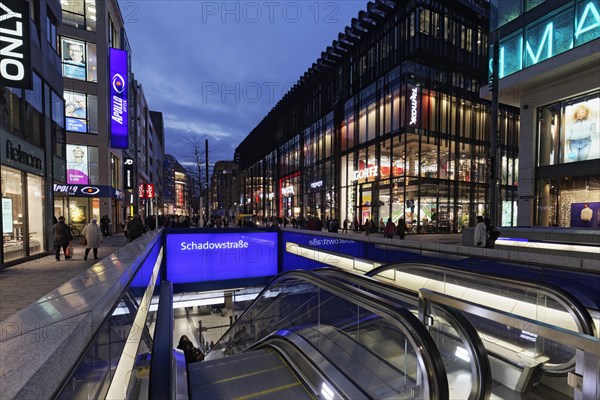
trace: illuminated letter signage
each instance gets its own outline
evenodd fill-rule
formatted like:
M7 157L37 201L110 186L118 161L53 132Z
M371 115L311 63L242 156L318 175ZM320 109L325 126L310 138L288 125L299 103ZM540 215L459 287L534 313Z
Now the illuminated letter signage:
M283 189L282 187L281 192L283 196L294 195L294 188L293 186L289 186L284 188Z
M134 160L130 158L126 158L124 161L124 174L125 188L128 189L133 189L134 186L133 181L133 166Z
M110 104L111 128L111 147L124 149L129 147L128 138L128 76L127 51L110 48Z
M144 197L145 199L146 192L146 188L144 183L138 185L138 197L143 199Z
M323 183L323 181L319 181L311 183L311 188L313 189L317 188L322 187Z
M411 97L410 95L411 107L410 121L409 124L414 126L417 122L417 100L418 88L416 87L412 89Z
M30 52L29 25L29 2L21 0L0 0L0 83L2 86L23 88L28 89L32 89L32 72Z
M377 166L373 166L365 169L360 169L362 170L355 171L353 176L352 181L374 177L378 177L378 168Z

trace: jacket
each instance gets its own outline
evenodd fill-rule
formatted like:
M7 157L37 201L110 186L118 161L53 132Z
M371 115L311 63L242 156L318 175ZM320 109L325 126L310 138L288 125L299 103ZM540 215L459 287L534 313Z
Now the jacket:
M58 221L53 227L54 245L66 246L70 244L68 243L73 240L70 227L63 222L65 221Z
M96 248L100 247L102 233L99 226L95 223L90 222L89 224L85 226L82 232L82 236L86 237L87 243L86 248Z
M487 234L487 230L486 226L484 222L480 222L476 224L474 234L474 240L473 242L475 247L484 247L486 246Z

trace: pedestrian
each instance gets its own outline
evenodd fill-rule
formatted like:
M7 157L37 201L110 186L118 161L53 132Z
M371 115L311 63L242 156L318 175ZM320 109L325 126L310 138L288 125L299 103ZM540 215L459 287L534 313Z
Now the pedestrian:
M394 235L396 230L396 226L393 222L391 218L392 217L389 217L385 226L384 231L384 237L389 238L393 238Z
M475 227L474 236L473 242L475 247L486 247L487 232L486 225L485 225L483 216L477 216L477 223Z
M62 248L66 259L72 258L72 256L68 254L67 248L69 247L70 243L73 239L70 228L69 226L65 224L65 219L63 216L59 216L57 223L53 227L54 244L55 254L56 261L60 261L60 249Z
M204 359L204 354L196 347L193 344L186 335L181 336L181 337L177 348L183 351L185 356L186 363L188 364L196 362L203 361Z
M126 227L128 242L131 242L141 236L146 230L144 225L139 215L135 215L133 219L129 221Z
M84 227L82 233L83 238L85 238L85 247L84 260L87 260L90 250L93 249L94 260L98 260L98 248L100 245L102 238L102 233L100 228L97 224L97 221L94 217L91 222Z
M364 228L365 226L365 230L367 237L370 233L371 229L371 223L368 218L365 221Z
M104 215L100 220L100 227L102 232L102 236L105 237L109 236L110 234L109 230L110 222L108 215Z
M485 247L488 248L494 248L495 246L495 241L499 238L500 234L500 232L496 227L491 224L491 221L489 217L485 217L484 219L484 223L486 227L486 240Z
M396 227L396 232L397 234L402 240L405 239L405 238L408 228L404 219L402 218L400 218Z
M348 217L346 217L343 222L343 228L342 233L344 233L348 234L348 229L349 221Z
M357 218L355 216L354 220L353 225L354 223L354 233L359 233L360 229L360 225Z

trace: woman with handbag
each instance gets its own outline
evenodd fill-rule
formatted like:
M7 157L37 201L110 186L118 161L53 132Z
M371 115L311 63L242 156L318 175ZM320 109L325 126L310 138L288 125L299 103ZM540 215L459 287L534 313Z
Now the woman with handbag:
M91 248L93 249L94 259L98 259L98 247L100 246L102 234L100 227L97 225L97 221L94 217L89 224L85 226L82 232L82 238L80 244L85 245L86 247L84 257L86 261Z

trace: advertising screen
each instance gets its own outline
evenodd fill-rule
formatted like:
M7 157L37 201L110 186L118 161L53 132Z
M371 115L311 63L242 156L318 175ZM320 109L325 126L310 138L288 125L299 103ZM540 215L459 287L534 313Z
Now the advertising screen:
M167 279L176 284L273 276L277 274L278 262L278 236L276 232L253 232L213 233L195 232L183 234L168 233L166 238L167 270Z
M566 106L564 110L565 127L564 140L564 148L562 162L565 163L590 160L600 158L600 98L596 98L586 101L580 102Z
M12 204L12 198L2 198L2 224L3 228L1 232L9 234L13 232L13 227Z
M85 42L73 39L62 39L61 45L63 68L63 76L65 77L82 80L86 80L86 65Z
M88 159L88 150L87 146L71 145L67 143L67 184L89 184Z

